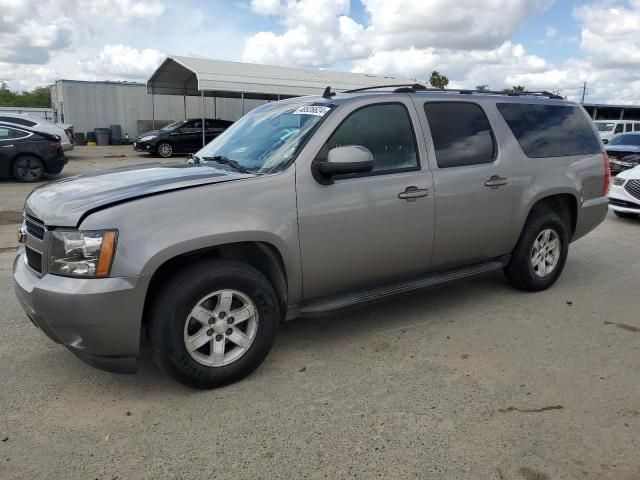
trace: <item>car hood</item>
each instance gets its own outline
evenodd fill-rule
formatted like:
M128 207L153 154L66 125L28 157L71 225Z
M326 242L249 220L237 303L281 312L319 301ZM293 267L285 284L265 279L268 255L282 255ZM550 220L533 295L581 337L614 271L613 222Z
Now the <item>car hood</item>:
M616 175L617 178L630 179L635 179L640 180L640 165L637 166L626 170L624 170Z
M177 164L173 165L154 163L109 170L92 174L77 175L54 182L35 189L28 198L25 204L25 212L50 226L59 226L76 227L84 216L92 211L98 210L113 204L151 195L177 190L253 177L255 175L231 172L204 165Z
M640 146L628 145L612 145L610 146L608 145L605 147L607 152L621 152L636 153L640 153Z
M146 136L159 136L163 134L164 134L164 132L160 130L151 130L153 131L144 132L140 134L135 138L138 139L139 139Z

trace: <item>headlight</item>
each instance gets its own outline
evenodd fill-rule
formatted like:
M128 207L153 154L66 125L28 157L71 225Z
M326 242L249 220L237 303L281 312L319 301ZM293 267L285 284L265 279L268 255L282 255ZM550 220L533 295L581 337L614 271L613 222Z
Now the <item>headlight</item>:
M616 186L622 186L625 182L625 180L626 179L615 176L617 177L614 177L613 184Z
M117 232L113 230L97 231L75 231L53 230L49 252L49 273L63 276L84 277L105 277L109 275L113 258L115 253L117 240Z
M141 142L146 142L151 140L157 137L153 135L149 135L141 138L140 139Z

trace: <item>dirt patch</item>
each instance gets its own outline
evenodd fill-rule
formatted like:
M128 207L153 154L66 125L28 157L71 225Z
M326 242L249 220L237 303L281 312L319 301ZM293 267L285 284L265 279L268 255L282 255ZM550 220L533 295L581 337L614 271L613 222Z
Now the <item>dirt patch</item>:
M22 211L16 210L4 210L0 212L0 225L18 224L22 222L23 217Z
M522 477L528 480L550 480L550 476L547 474L528 467L521 467L518 471Z
M11 252L16 250L19 248L16 246L12 247L0 247L0 253L1 253Z
M627 331L636 332L640 332L640 328L635 326L624 324L616 323L616 327L620 328Z
M522 409L515 407L511 406L507 408L503 409L499 409L498 411L503 413L515 411L522 413L536 413L548 411L553 410L559 410L565 408L561 405L553 405L551 406L547 406L535 409Z

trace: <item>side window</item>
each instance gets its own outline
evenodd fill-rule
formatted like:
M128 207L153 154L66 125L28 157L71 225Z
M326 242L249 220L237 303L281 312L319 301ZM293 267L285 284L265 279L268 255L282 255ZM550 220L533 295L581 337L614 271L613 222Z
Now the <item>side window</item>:
M5 140L22 138L30 135L26 132L5 127L0 127L0 140Z
M464 166L489 163L493 162L496 150L494 138L489 121L480 106L474 103L458 102L427 102L424 106L435 149L437 164L441 168Z
M341 146L354 145L363 146L370 150L374 158L374 165L373 172L382 173L419 169L416 144L410 118L405 106L401 104L380 104L362 108L349 115L334 132L322 148L316 158L325 160L330 149Z
M628 132L631 132L633 127L633 124L631 123L627 123L626 126L626 130L624 131Z
M531 104L515 103L498 103L497 108L512 132L526 156L530 158L542 158L581 155L599 153L602 147L598 136L594 133L591 121L586 115L583 107L564 104L555 105L551 104Z
M640 122L636 122L638 123L634 123L634 131L640 131Z
M0 140L6 140L12 138L10 129L4 127L0 127Z
M200 120L194 120L187 122L181 129L183 133L197 133L202 131L202 121Z
M623 133L623 130L624 124L620 123L617 123L615 129L614 134Z

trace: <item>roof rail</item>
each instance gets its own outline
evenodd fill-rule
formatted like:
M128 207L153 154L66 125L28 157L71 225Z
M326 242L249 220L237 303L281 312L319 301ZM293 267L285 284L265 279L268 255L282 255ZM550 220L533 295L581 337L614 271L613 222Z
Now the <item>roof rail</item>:
M364 92L377 89L386 88L395 88L389 93L415 93L419 91L465 94L478 94L516 96L529 96L546 97L552 99L564 99L564 98L551 92L545 91L525 91L519 92L503 91L483 90L457 89L448 89L430 88L418 83L412 84L394 84L366 87L359 88L355 89L347 90L341 93L355 93Z

